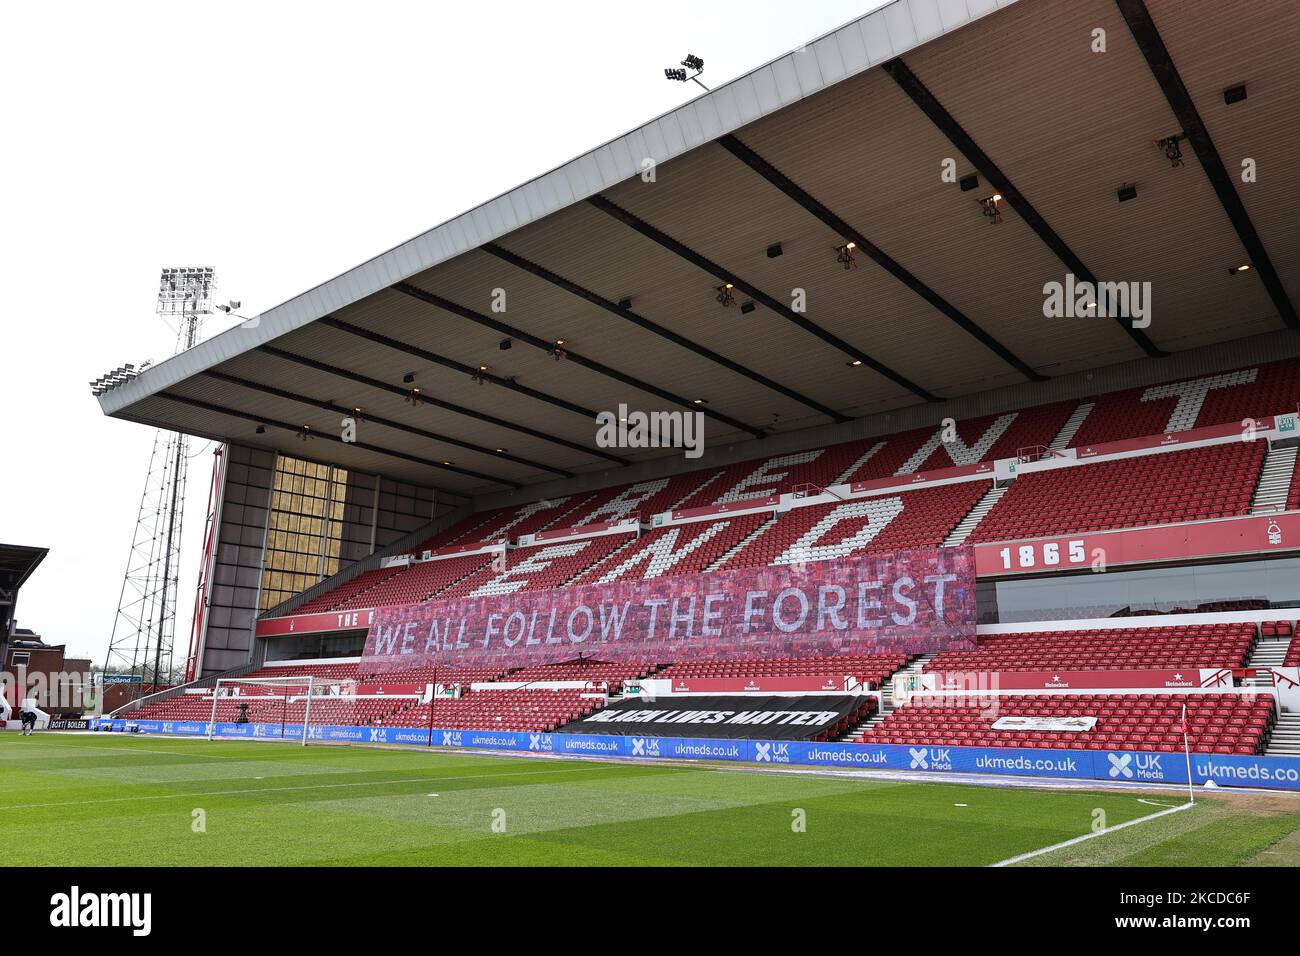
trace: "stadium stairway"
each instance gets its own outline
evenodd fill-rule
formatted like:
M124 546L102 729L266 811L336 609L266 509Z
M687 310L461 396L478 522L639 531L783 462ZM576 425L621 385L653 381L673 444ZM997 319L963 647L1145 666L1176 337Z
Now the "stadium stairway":
M1254 490L1250 510L1252 514L1285 510L1294 474L1299 446L1292 445L1288 447L1273 446L1268 451Z
M1300 713L1285 713L1280 716L1268 740L1264 753L1270 756L1300 756Z
M838 742L851 742L856 740L887 716L892 708L892 683L886 683L882 688L879 706L869 711L866 718L849 726L844 732L835 738Z
M896 676L915 675L921 674L936 655L932 654L918 656L907 664L907 666L901 669ZM892 683L890 687L890 700L892 705Z
M873 706L867 713L866 717L849 724L841 734L836 734L835 739L841 743L852 743L865 733L869 729L885 719L884 702L884 697L881 697L880 706Z
M934 658L933 654L924 654L914 659L880 682L880 705L867 714L866 720L856 723L842 734L836 737L836 740L852 742L889 716L894 709L893 698L893 686L894 678L901 674L918 674Z
M1272 668L1284 666L1291 641L1289 630L1285 633L1279 633L1279 629L1265 627L1253 648L1247 663L1248 668ZM1271 677L1261 675L1248 677L1244 682L1246 686L1271 687L1273 682Z
M941 544L945 547L956 547L962 545L976 528L984 517L997 503L1011 486L1009 483L1001 486L994 484L979 500L971 510L948 535Z
M865 720L852 727L836 739L843 742L852 742L856 741L891 714L895 708L893 693L893 678L903 675L918 675L935 655L922 655L912 660L881 685L880 707L870 713Z
M1054 451L1060 451L1070 447L1073 440L1079 429L1094 407L1094 402L1083 402L1075 408L1060 431L1047 447Z
M775 514L761 524L734 546L718 558L705 570L709 572L715 571L723 567L734 556L745 550L752 543L777 523L780 517Z

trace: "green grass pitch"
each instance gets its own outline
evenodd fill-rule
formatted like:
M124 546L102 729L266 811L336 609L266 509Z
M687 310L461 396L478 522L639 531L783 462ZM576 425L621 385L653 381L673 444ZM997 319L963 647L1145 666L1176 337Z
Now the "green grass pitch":
M741 767L619 763L354 747L45 733L0 736L0 839L9 866L262 865L985 865L1088 833L1099 809L1110 827L1159 810L1139 798L1175 804L1177 795L1130 792L1042 791L763 772ZM1286 795L1203 798L1194 809L1131 827L1031 861L1036 864L1300 864L1300 800Z

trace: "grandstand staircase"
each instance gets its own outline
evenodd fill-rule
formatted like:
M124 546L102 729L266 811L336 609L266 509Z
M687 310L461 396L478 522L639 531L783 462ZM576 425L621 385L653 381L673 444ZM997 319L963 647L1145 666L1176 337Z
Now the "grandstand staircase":
M465 581L481 571L485 565L481 565L471 569L464 574L441 589L425 596L421 602L431 600L441 595L448 593Z
M1262 636L1257 640L1247 662L1247 668L1275 668L1283 666L1292 638L1287 635L1274 637ZM1244 682L1245 686L1269 688L1273 685L1271 677L1261 675L1247 678Z
M882 698L882 706L864 720L851 727L836 739L841 742L849 742L857 740L861 735L880 722L888 715ZM888 689L884 693L889 693Z
M882 439L871 446L866 452L840 473L832 484L843 484L851 482L853 476L882 448L887 444L887 440Z
M1259 475L1251 502L1251 514L1264 513L1285 510L1289 491L1296 465L1297 455L1300 446L1292 445L1288 447L1270 447Z
M1300 756L1300 713L1283 713L1279 718L1270 735L1264 751L1265 755Z
M925 666L935 655L931 654L917 657L887 679L883 684L881 692L880 707L867 718L840 735L839 741L851 741L856 739L863 733L886 718L894 710L893 691L893 679L897 676L907 674L919 674Z
M602 566L616 567L618 563L618 558L639 542L641 538L637 535L631 535L628 540L607 554L598 558L593 562L585 566L559 586L569 586L576 583L595 568Z
M744 549L777 522L779 515L774 514L733 547L718 558L706 568L706 572L711 572L723 567L730 558Z
M957 547L965 542L985 516L997 503L1010 487L1010 483L1000 486L995 483L979 500L971 510L956 526L941 543L945 547Z
M1077 406L1053 440L1049 443L1048 448L1054 451L1060 451L1070 447L1070 445L1081 426L1093 409L1095 402L1084 402Z
M882 708L886 714L893 709L893 699L892 690L894 677L905 675L919 675L925 667L936 655L929 654L919 656L911 661L903 668L893 674L884 690L884 702L886 706Z

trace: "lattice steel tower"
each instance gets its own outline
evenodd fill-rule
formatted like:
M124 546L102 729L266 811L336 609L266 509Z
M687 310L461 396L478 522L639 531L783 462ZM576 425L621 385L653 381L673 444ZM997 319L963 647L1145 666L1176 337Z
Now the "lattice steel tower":
M106 661L106 672L130 676L140 685L172 683L176 677L173 651L188 452L188 436L159 428L155 436ZM197 343L203 322L211 315L215 277L213 268L181 267L162 270L156 311L166 321L177 320L176 354L188 349Z

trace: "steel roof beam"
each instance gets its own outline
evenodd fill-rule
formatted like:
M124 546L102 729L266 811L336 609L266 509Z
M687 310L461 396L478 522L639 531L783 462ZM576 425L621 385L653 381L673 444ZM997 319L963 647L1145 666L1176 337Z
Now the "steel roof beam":
M722 355L638 314L630 308L625 308L588 289L494 243L488 243L483 250L639 327L686 349L703 358L802 404L838 422L848 422L850 418Z
M205 370L202 375L252 390L335 413L347 417L355 415L362 420L418 436L423 438L448 444L531 468L547 471L565 478L575 477L573 472L536 462L457 438L430 431L398 421L365 412L364 407L358 415L355 410L326 400L319 400L215 370Z
M766 431L717 411L696 404L692 401L605 365L566 348L564 352L565 359L630 387L638 389L693 411L700 411L706 416L760 438L766 435ZM549 354L555 353L555 343L531 334L458 304L407 282L398 282L392 289L502 334L519 340Z
M937 402L942 400L875 359L751 284L601 195L595 195L587 201L635 231L723 282L728 282L754 300L797 326L859 362L869 367L925 401Z
M722 147L816 218L845 241L851 241L870 259L1008 364L1028 380L1034 382L1046 381L1047 377L1037 372L976 323L923 282L916 276L786 176L779 170L732 134L726 134L717 141Z
M1152 73L1182 128L1250 260L1285 325L1292 329L1300 328L1296 310L1287 293L1199 113L1159 33L1143 0L1116 0L1117 5Z
M311 435L345 445L418 464L431 468L517 489L523 487L519 483L452 465L448 465L384 447L361 442L345 442L341 436L336 436L331 433L311 431ZM237 409L192 398L169 391L161 391L156 396L214 413L226 415L296 433L301 433L301 426L266 418Z
M512 430L549 443L560 445L583 454L602 458L621 465L629 464L629 460L561 438L494 416L463 407L421 392L420 403L444 409L485 423ZM272 356L406 398L410 396L410 390L349 370L334 366L269 345L262 345L258 350ZM594 412L589 416L594 420Z
M1076 278L1100 286L1096 277L996 164L981 148L902 60L897 58L883 64L883 68L900 88L1020 216ZM1115 316L1115 321L1149 357L1163 357L1169 354L1158 348L1140 329L1133 328L1130 320L1122 316Z
M331 315L320 320L325 325L426 361L491 383L594 420L596 412L579 404L547 394L520 384L513 379L482 372L476 367L465 364L373 330L350 324Z

